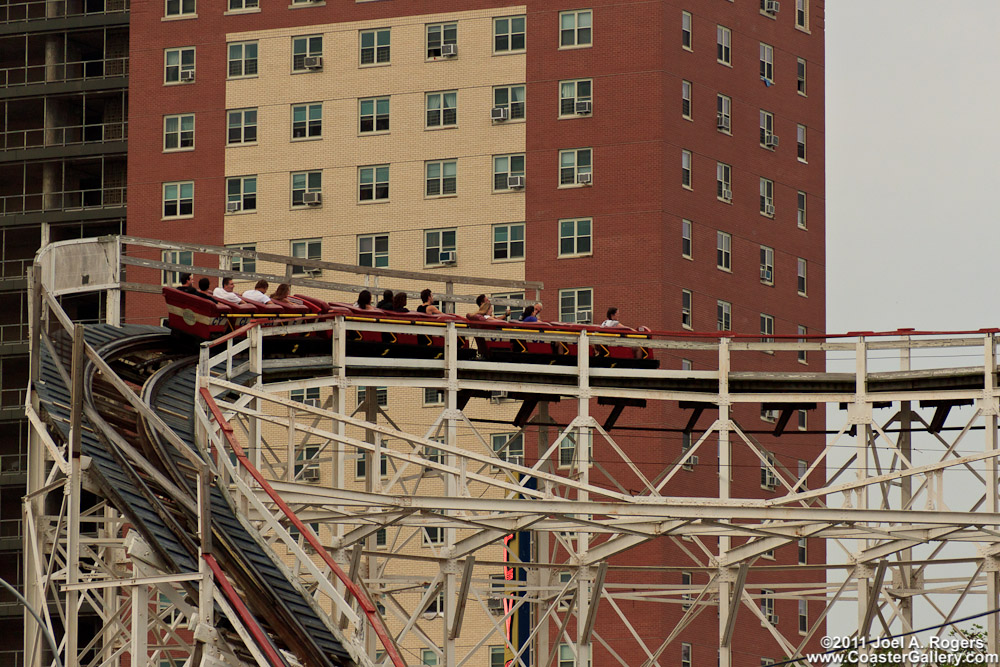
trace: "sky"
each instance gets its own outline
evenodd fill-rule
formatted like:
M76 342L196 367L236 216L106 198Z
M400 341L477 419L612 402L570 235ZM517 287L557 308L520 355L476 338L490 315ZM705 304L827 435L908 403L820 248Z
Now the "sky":
M1000 326L1000 276L994 273L1000 248L997 201L1000 196L1000 59L997 42L1000 31L1000 0L825 0L826 75L827 225L827 332L907 328L953 330Z

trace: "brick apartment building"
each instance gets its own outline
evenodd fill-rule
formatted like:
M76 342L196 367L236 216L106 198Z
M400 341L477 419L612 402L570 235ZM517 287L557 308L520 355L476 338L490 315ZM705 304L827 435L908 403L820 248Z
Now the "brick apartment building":
M243 0L169 0L132 6L130 94L136 100L129 112L129 231L132 235L236 247L362 265L544 281L545 320L601 322L608 306L618 306L623 323L661 330L730 331L772 337L822 333L825 319L824 62L823 2L813 0L708 0L606 1L590 3L478 0L425 4L392 0L348 2ZM793 473L822 446L823 415L798 408L781 438L770 436L777 414L763 407L734 410L734 419ZM680 433L691 413L681 405L653 404L628 412L631 431L611 433L635 451L646 451L653 475L699 432ZM708 579L676 543L667 539L618 556L611 564L655 567L645 575L651 583L703 585ZM662 659L686 667L716 664L716 615L706 612L684 630ZM784 655L756 617L741 614L732 665L752 667ZM755 571L747 587L757 593L796 577L782 566L825 559L822 545L802 542L775 549L772 567ZM634 602L629 614L644 620L634 628L655 648L683 612L680 604ZM761 606L794 645L817 614L799 600L762 598ZM734 497L760 498L774 492L751 453L735 452L732 472ZM678 477L669 495L699 494L718 481L715 455L703 447L698 465ZM823 370L823 359L801 354L741 356L735 369ZM630 666L646 659L613 614L604 614L596 628ZM155 322L163 313L158 299L132 295L126 309L132 321ZM663 368L713 368L716 360L702 354L662 357ZM613 664L605 648L595 644L594 665ZM552 416L562 424L573 415L553 405ZM193 258L171 253L164 257L184 264ZM594 406L599 421L608 409Z

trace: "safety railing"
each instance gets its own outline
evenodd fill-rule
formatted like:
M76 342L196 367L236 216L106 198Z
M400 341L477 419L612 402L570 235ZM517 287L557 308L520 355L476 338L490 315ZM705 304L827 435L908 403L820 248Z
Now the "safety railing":
M105 0L101 2L89 2L85 0L28 0L21 2L11 2L0 5L0 24L33 21L39 21L56 18L64 18L80 16L109 15L125 13L129 11L129 0Z
M0 87L13 87L40 84L102 79L107 78L123 77L128 75L129 62L127 57L120 57L44 64L38 64L0 69Z
M37 192L0 196L0 215L9 215L42 212L79 210L123 207L126 202L126 187L106 187L102 188L59 191L45 193Z
M71 125L47 128L36 128L4 131L0 133L0 149L5 151L104 143L127 140L127 122L121 120L115 122Z

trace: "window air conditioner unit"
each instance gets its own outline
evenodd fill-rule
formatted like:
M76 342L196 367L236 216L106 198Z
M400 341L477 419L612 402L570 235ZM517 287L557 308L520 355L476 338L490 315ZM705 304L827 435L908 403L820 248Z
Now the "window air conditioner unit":
M487 605L488 609L491 613L498 614L502 614L504 611L504 600L501 598L491 598L487 600Z
M731 190L725 188L722 192L722 199L727 202L731 202L732 200L732 194Z
M776 14L779 10L781 4L776 0L765 0L765 12L772 14Z
M508 391L491 391L490 394L489 399L491 403L497 404L504 400L508 398Z
M322 69L323 65L323 61L321 56L307 56L303 58L303 68L313 70L318 70Z
M765 616L768 622L774 626L778 626L779 618L777 614L766 614ZM762 622L762 627L766 627L766 623Z
M699 464L699 456L690 456L687 460L682 466L684 469L691 470L693 469L693 467Z
M301 478L303 481L310 482L315 482L319 481L320 477L320 470L315 467L307 467L302 471Z
M773 278L773 270L767 267L761 267L760 272L760 276L763 281L771 282Z
M779 140L777 135L771 134L766 137L765 141L765 145L770 148L777 148L779 144Z
M322 197L320 192L307 192L303 194L303 203L310 206L319 206L322 202Z
M519 455L508 455L505 460L509 463L517 465L524 465L524 460L523 456Z
M578 323L591 321L592 316L592 312L587 310L576 311L576 322Z
M439 262L443 264L452 264L456 263L457 259L457 255L456 251L441 251L439 254Z
M730 127L730 119L722 114L717 114L717 128L721 130L728 130Z
M770 215L773 216L775 212L775 209L773 204L765 204L764 211L766 215Z
M319 407L319 399L315 398L307 398L302 402L306 405L314 407ZM311 275L320 271L319 269L310 269L306 271Z
M513 189L524 189L526 181L525 176L521 175L516 175L514 176L508 176L507 181L508 188Z
M227 213L239 212L242 208L241 202L235 201L227 202L226 209Z
M577 175L576 180L577 184L581 184L588 185L592 184L592 173L581 173Z
M441 47L441 55L444 57L454 57L458 55L457 44L443 44Z
M180 71L179 77L180 81L186 81L190 82L195 80L195 70L191 69Z
M509 117L509 109L506 107L502 107L498 106L491 109L491 121L506 121Z
M592 113L592 100L583 100L581 101L576 101L574 106L574 110L577 115L586 115Z
M304 270L308 276L314 278L322 274L322 269L316 268L308 268ZM315 399L308 399L305 401L307 404L311 404L318 408L318 401Z

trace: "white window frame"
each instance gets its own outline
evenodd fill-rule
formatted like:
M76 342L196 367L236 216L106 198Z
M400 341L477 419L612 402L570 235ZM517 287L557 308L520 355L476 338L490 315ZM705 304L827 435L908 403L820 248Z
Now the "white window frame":
M774 340L774 318L771 314L761 313L760 318L761 342L766 343L772 343ZM773 354L772 350L767 352Z
M424 267L443 266L439 256L444 252L456 252L457 248L457 227L441 228L424 230L423 236L424 240ZM445 235L451 235L452 240L451 244L445 241ZM432 258L431 253L434 253L437 257L436 261L430 261Z
M682 118L693 120L693 110L692 87L692 83L687 80L682 80Z
M732 203L732 168L729 164L721 162L717 162L717 199L725 203ZM731 194L727 200L724 196L727 191Z
M717 269L732 273L732 234L721 231L717 231Z
M188 47L177 47L164 50L164 85L178 85L192 83L194 81L184 81L180 79L180 73L184 71L196 71L196 47L190 46ZM177 62L174 64L170 64L171 56L176 56ZM185 63L185 58L190 54L190 62Z
M768 246L760 245L760 282L766 285L774 285L774 249Z
M804 635L808 633L809 626L808 611L808 600L800 599L798 602L798 631L800 635Z
M309 238L307 239L300 239L290 240L289 255L294 258L298 258L314 260L322 260L322 240L319 238ZM292 275L296 276L307 275L307 270L304 266L296 265L292 265Z
M775 148L772 146L768 146L767 141L770 137L774 136L774 117L772 112L761 109L759 113L759 121L760 131L759 142L761 146L773 151Z
M493 106L507 109L507 118L506 122L515 121L521 121L525 120L526 108L526 87L524 83L515 85L497 86L493 88L493 98L494 102Z
M796 28L805 32L810 32L809 27L809 0L795 0L795 26Z
M240 205L240 213L245 212L256 212L257 208L257 175L227 177L226 182L226 198L227 204L237 201ZM238 192L231 192L233 183L238 186Z
M807 96L807 61L802 58L797 58L797 93L802 96Z
M803 191L797 191L797 226L801 229L807 229L808 220L807 219L807 193Z
M163 118L163 152L181 152L194 150L195 146L195 113L180 114L166 115ZM170 136L175 137L176 146L172 147L168 146ZM184 124L186 120L190 120L190 130L184 130ZM184 145L185 136L189 134L189 145ZM177 127L173 130L168 128L172 123Z
M693 294L691 290L685 289L681 289L681 327L690 331L693 327Z
M681 24L682 39L681 42L682 49L689 51L693 51L693 23L692 15L686 11L682 11Z
M256 257L230 256L229 261L230 271L237 272L256 273ZM248 244L227 244L226 248L251 251L256 252L256 243Z
M594 304L592 288L572 288L559 290L559 309L560 321L566 323L578 323L585 324L591 322L578 322L576 318L580 310L580 296L586 294L589 300L589 309L591 313L591 321L593 321L593 308ZM571 298L573 308L572 319L568 318L569 312L563 308L564 298Z
M522 14L517 15L494 17L493 26L493 54L507 54L524 53L526 50L526 16ZM499 48L501 38L506 39L506 48ZM520 35L520 46L515 48L514 44L518 35ZM506 30L500 33L500 27L506 21ZM520 30L516 30L515 25L519 20L520 24Z
M457 159L449 159L447 160L438 160L425 162L425 183L424 194L425 198L440 198L457 196ZM436 188L436 192L432 192L432 187Z
M260 11L259 0L228 0L226 14L237 13L245 13L258 12Z
M322 102L314 102L310 103L296 104L291 106L291 141L301 141L322 139L323 125L323 106ZM301 120L296 120L296 113L302 111L305 117ZM302 133L296 137L297 128ZM318 114L318 118L314 118L314 112ZM318 131L313 133L314 128Z
M717 96L717 127L718 131L727 134L732 134L732 119L731 115L732 101L730 97L720 93Z
M807 342L804 336L808 335L808 330L806 326L801 324L797 326L797 333L800 337L798 340L799 343L803 343ZM808 364L808 357L806 349L801 349L797 351L797 361L802 364Z
M173 182L164 182L162 186L161 209L162 219L167 220L194 218L194 181L175 181ZM172 214L167 213L168 202L175 202L176 212ZM190 212L186 213L182 212L185 201L189 201ZM189 186L190 193L189 197L184 197L184 188ZM168 192L173 190L175 194L168 201Z
M722 300L717 300L717 330L722 331L732 331L732 303Z
M760 187L760 213L766 217L774 218L774 180L762 177L759 179ZM772 211L768 213L767 208L771 207Z
M457 90L427 92L425 98L425 129L436 129L457 127ZM437 122L431 122L432 111L438 113ZM448 106L449 100L448 96L451 96L451 106ZM451 114L450 123L448 116L450 110Z
M761 41L759 47L760 73L760 78L770 84L774 84L774 47Z
M497 458L503 461L524 465L525 456L524 441L524 436L523 432L507 432L505 433L495 433L490 435L492 449Z
M593 11L588 9L559 12L559 28L560 36L558 49L590 48L593 43ZM567 37L571 37L571 43L567 43Z
M797 258L797 293L801 296L807 296L808 292L807 275L807 260L801 258Z
M558 221L558 257L562 258L588 256L593 255L593 219L589 217L562 219ZM572 247L568 252L563 250L564 241L571 243Z
M193 251L179 250L163 250L161 253L161 260L165 263L175 264L193 267ZM179 282L179 272L165 269L161 271L161 284L172 287Z
M302 73L314 71L306 68L302 62L305 57L322 57L323 53L323 36L320 34L310 34L308 35L298 35L292 37L291 54L291 69L292 73ZM302 53L298 53L299 49Z
M302 195L306 193L322 193L322 170L308 170L310 171L292 172L290 175L290 208L297 209L311 208L302 201ZM303 180L302 187L297 187L296 180L301 177ZM295 203L298 197L299 203ZM297 198L297 193L300 193Z
M359 135L382 134L390 132L390 122L391 100L391 96L380 96L378 97L359 98L359 104L358 108L359 120L358 131ZM371 128L373 128L368 130L364 129L364 123L366 118L370 118ZM368 114L364 113L364 108L366 104L370 104L372 113ZM383 102L386 108L384 113L379 112L379 107ZM380 120L384 120L385 127L379 129L379 124Z
M421 527L421 542L423 546L438 546L444 544L445 539L444 537L445 529L439 526ZM434 605L429 605L428 608L429 609Z
M364 266L378 268L385 268L389 266L390 241L388 232L377 234L359 235L357 238L357 260L358 266Z
M391 64L391 29L388 27L360 30L358 38L359 52L359 67L364 67L383 66ZM367 36L371 36L373 43L369 46L365 46L365 40ZM371 55L371 60L367 62L365 60L366 51L370 51ZM381 41L384 35L386 39L386 43L382 44ZM385 57L382 56L384 52Z
M388 394L387 387L383 386L375 386L376 403L378 407L388 407ZM357 386L356 393L357 405L361 405L364 401L366 396L366 386Z
M258 76L259 66L259 45L257 40L249 40L251 41L232 42L227 44L227 79L254 78ZM239 64L239 72L234 74L232 70L234 62ZM234 59L234 49L238 49L239 52ZM248 53L252 48L253 56L249 58Z
M732 56L731 49L732 33L730 29L721 25L717 25L717 62L726 66L732 67Z
M164 15L168 19L197 18L197 5L196 0L165 0ZM176 7L175 11L171 11L172 6ZM186 9L187 5L191 9Z
M770 491L776 490L781 483L774 471L776 467L776 459L773 453L766 450L761 450L763 457L760 461L760 485L762 489ZM776 411L761 409L761 419L768 422L775 422L779 416Z
M559 85L559 118L564 119L581 117L588 114L576 114L576 103L586 101L593 102L593 79L582 79L560 80Z
M253 108L231 109L227 111L227 146L249 145L257 143L258 127L258 108ZM239 141L232 141L232 130L239 127ZM246 140L247 129L253 127L253 136L252 140ZM253 120L252 124L247 122L248 113L253 112ZM238 116L239 121L239 125L233 125L232 120Z
M804 537L800 537L797 541L797 562L800 564L808 564L808 538Z
M681 223L681 236L682 240L681 247L682 257L686 259L693 259L693 224L691 220L686 219L682 219Z
M422 389L422 405L426 407L443 405L445 401L445 392L443 389L427 388ZM433 398L429 400L428 397L430 396L429 392L434 392Z
M435 61L445 57L441 55L441 47L446 44L453 44L457 46L457 22L452 21L432 24L427 24L425 29L426 45L426 60L431 61ZM437 32L438 36L434 41L432 47L432 32ZM448 36L449 32L453 34L452 38Z
M806 141L807 139L807 126L798 123L797 128L797 158L799 162L807 163Z
M683 188L690 190L694 189L693 188L692 151L682 149L682 179L681 183Z
M513 192L508 183L508 178L512 176L525 176L525 153L515 153L517 154L493 155L493 192L498 193ZM520 164L519 168L516 167L516 163Z
M390 194L390 164L382 164L380 165L369 165L358 167L358 189L359 203L365 203L388 202ZM370 185L371 189L371 197L363 197L364 191L363 189L366 185ZM364 181L366 173L370 173L371 182L367 184ZM384 183L384 196L379 197L380 188ZM380 176L384 171L385 180L379 180Z
M525 257L525 222L497 224L493 226L493 262L524 261ZM506 230L503 238L497 238L500 230ZM504 256L498 257L498 252L502 247Z
M693 653L691 643L682 642L681 644L680 667L692 667L693 663L692 655Z
M694 599L692 593L686 591L681 593L681 600L685 601L681 606L682 611L687 611L691 606L690 601ZM681 572L681 585L687 587L693 586L693 576L691 572Z
M559 188L576 187L582 187L582 185L577 183L577 177L581 174L593 174L593 152L591 148L579 148L575 149L568 149L559 151ZM564 182L568 174L571 174L571 180ZM584 160L587 164L581 164Z

